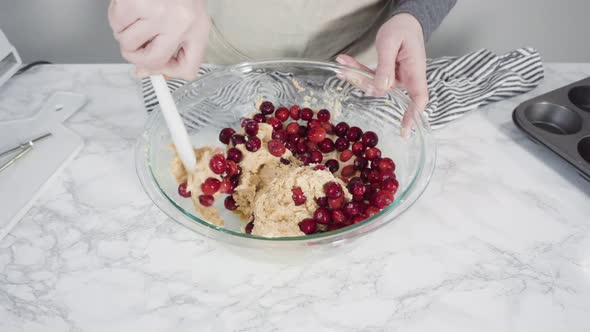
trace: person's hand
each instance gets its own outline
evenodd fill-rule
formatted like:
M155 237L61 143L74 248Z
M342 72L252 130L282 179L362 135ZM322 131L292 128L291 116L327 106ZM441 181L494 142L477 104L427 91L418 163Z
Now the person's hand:
M403 13L394 16L381 26L376 36L376 47L378 59L378 65L375 74L375 88L381 93L395 86L404 87L415 104L418 110L422 111L428 102L428 94L426 78L426 57L423 33L421 25L413 15ZM374 72L350 56L341 54L335 60L340 63L368 71Z
M163 74L170 77L181 78L189 80L195 79L206 48L211 21L206 12L206 0L111 0L108 14L109 20L115 39L119 42L122 56L128 61L135 64L138 76L146 76L152 74Z

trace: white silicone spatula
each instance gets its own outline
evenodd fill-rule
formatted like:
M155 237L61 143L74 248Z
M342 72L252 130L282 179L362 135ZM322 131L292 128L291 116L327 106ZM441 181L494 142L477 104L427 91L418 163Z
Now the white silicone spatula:
M196 166L196 157L188 136L186 128L179 114L171 94L167 86L165 78L161 75L152 75L150 78L161 109L177 152L185 168L189 172L193 172Z

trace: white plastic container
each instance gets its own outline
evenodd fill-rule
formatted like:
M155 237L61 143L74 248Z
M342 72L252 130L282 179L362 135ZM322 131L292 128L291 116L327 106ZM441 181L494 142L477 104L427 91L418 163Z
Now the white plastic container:
M11 44L0 29L0 86L2 86L10 77L15 74L22 64L22 61L14 46Z

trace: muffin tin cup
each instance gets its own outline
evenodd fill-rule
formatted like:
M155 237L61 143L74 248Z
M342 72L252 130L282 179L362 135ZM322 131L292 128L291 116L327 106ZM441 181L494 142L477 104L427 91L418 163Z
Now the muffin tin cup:
M575 167L586 179L590 178L590 77L552 91L524 102L513 111L513 119L516 125L534 140L545 146Z

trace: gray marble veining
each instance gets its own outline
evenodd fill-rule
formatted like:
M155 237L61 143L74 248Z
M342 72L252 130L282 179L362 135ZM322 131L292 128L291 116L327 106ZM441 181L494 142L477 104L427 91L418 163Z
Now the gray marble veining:
M0 242L0 331L536 331L590 331L590 186L570 167L525 137L511 122L511 113L518 102L590 75L590 64L549 64L543 84L531 93L485 107L437 131L438 165L429 188L415 206L393 224L358 241L352 251L317 261L272 263L246 259L171 222L144 194L135 175L132 148L145 120L138 88L129 65L62 65L37 68L10 81L0 89L0 120L30 117L56 89L88 94L91 102L67 123L86 140L85 148L35 204L13 231Z

